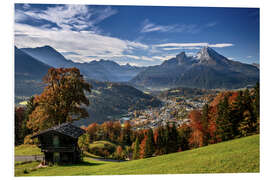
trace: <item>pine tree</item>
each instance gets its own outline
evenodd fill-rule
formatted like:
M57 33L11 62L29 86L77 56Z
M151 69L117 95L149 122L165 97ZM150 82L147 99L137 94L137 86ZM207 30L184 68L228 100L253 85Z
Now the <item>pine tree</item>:
M248 129L248 133L252 133L256 131L256 120L257 120L255 116L252 101L250 93L248 89L246 89L244 93L244 100L245 110L246 114L245 112L244 118L245 118L247 122L249 127ZM248 112L248 113L246 112L247 110Z
M145 157L152 157L152 156L154 152L155 147L154 146L153 132L152 129L149 129L147 132L146 146Z
M178 152L177 151L179 147L178 136L178 134L175 124L172 124L172 126L168 126L169 130L169 137L167 146L168 148L168 153Z
M256 86L254 88L255 91L254 96L254 101L253 105L254 113L256 119L256 123L255 128L256 128L256 132L259 133L259 128L260 116L259 118L260 114L260 90L259 83L256 83Z
M227 140L232 139L233 132L232 127L231 119L231 115L230 113L231 111L228 100L228 96L225 96L223 100L219 103L218 108L217 126L217 132L218 136L222 141L226 141Z
M182 151L187 150L189 149L189 145L188 147L189 143L188 140L189 140L191 133L191 128L189 126L185 125L181 126L180 126L178 130L178 136L179 146L178 151Z
M239 126L240 122L244 119L243 114L245 110L244 101L243 92L239 90L238 95L235 101L232 105L231 115L232 129L233 133L233 137L236 137L240 135L239 128Z

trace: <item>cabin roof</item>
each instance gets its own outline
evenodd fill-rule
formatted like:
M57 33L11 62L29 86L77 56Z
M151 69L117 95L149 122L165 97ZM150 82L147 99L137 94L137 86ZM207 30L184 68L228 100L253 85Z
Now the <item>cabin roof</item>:
M73 125L70 123L63 123L63 124L56 126L53 127L46 130L39 132L41 133L36 134L30 138L35 138L41 135L45 135L44 134L52 131L57 132L64 135L71 137L76 139L77 138L86 132L82 129L78 127Z

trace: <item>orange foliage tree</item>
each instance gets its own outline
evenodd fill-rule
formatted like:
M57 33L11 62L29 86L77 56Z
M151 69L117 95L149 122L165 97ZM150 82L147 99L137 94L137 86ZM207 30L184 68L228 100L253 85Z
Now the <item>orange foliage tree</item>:
M189 140L189 144L193 147L199 147L203 146L203 126L201 122L201 116L202 116L201 112L197 110L192 110L189 115L190 119L190 126L192 130L190 139Z
M85 95L85 91L91 93L91 85L85 81L77 68L58 68L60 69L51 68L46 75L43 80L47 85L42 93L34 98L35 109L29 117L27 124L28 128L32 129L35 132L37 132L65 122L71 122L79 119L88 117L87 110L80 105L89 105L89 101Z

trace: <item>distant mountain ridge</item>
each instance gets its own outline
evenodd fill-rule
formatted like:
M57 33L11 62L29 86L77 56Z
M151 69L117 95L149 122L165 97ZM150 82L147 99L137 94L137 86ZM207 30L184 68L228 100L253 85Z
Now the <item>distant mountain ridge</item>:
M22 51L15 46L15 74L16 78L20 78L19 79L24 77L32 79L42 79L43 76L45 76L49 68L51 68L52 67L39 61L33 57Z
M15 54L14 59L15 57L15 102L19 100L16 97L21 96L32 96L32 95L41 93L44 86L42 82L42 78L47 74L48 70L48 69L52 67L48 65L41 62L24 52L19 49L15 46Z
M133 84L139 86L145 86L151 88L164 88L183 87L202 88L207 89L224 88L228 89L239 88L255 84L259 79L259 70L255 66L234 61L230 60L216 52L216 51L209 47L204 47L197 53L196 57L188 56L183 51L175 57L163 62L161 65L150 67L140 73L130 81Z
M90 117L86 119L82 119L75 124L79 125L87 125L94 122L102 123L105 121L112 120L126 114L130 111L137 109L142 109L159 106L161 103L158 99L124 83L102 82L84 76L84 79L90 83L93 87L91 93L85 93L91 104L86 108L90 115ZM48 69L52 67L44 63L46 59L44 57L49 58L49 55L55 54L55 57L62 58L63 62L67 61L66 66L74 67L74 65L81 65L81 69L85 70L83 64L77 63L69 63L68 60L63 59L60 53L52 51L50 47L45 47L45 50L50 49L48 56L44 56L43 62L36 59L39 58L40 54L36 54L35 58L16 47L15 47L15 105L27 99L31 96L42 93L45 84L42 82L42 78L48 73ZM96 68L100 68L99 71L104 71L111 68L116 71L118 68L127 71L133 71L137 69L137 67L126 65L122 66L112 61L100 60L102 61L95 61L86 64L86 67Z
M101 81L105 81L118 82L128 81L137 75L141 71L147 68L143 67L138 67L129 65L120 65L114 61L108 60L104 60L102 59L98 61L92 61L88 63L77 63L67 59L60 53L51 46L42 46L44 47L30 48L22 48L21 50L36 59L48 65L56 68L63 67L67 68L70 67L75 67L79 69L83 75L89 78Z

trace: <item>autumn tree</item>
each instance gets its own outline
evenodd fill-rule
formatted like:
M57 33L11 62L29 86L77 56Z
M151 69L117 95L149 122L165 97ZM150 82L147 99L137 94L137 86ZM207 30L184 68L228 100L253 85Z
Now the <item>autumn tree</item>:
M52 68L48 70L48 74L44 77L43 82L47 85L42 93L34 98L34 102L35 108L29 117L29 121L27 122L27 126L35 132L37 132L65 122L70 122L84 118L88 117L88 114L85 108L82 107L82 105L89 105L89 101L85 95L85 92L91 92L91 85L85 81L77 68L60 68L58 69Z
M154 144L153 133L152 129L148 129L146 133L144 138L140 146L140 156L141 158L145 158L152 157L152 156L154 152Z
M156 128L154 132L154 141L156 146L155 151L155 153L156 155L160 155L165 153L163 149L165 145L164 138L165 140L164 133L164 129L161 125L160 127Z
M134 142L133 153L133 159L138 159L140 156L140 144L139 139L137 136L135 143Z
M89 125L86 129L86 131L89 136L89 141L92 142L93 142L97 140L97 133L99 126L97 123L93 123Z
M114 154L114 157L119 160L124 159L124 153L123 149L119 144L119 147L118 145Z
M192 131L190 136L189 141L190 146L195 147L195 148L203 146L203 133L202 129L201 116L202 116L200 111L196 110L192 110L189 115L190 119L190 126Z
M113 124L113 131L112 129L113 133L111 136L112 141L114 142L118 142L121 134L121 125L120 121L114 121Z

